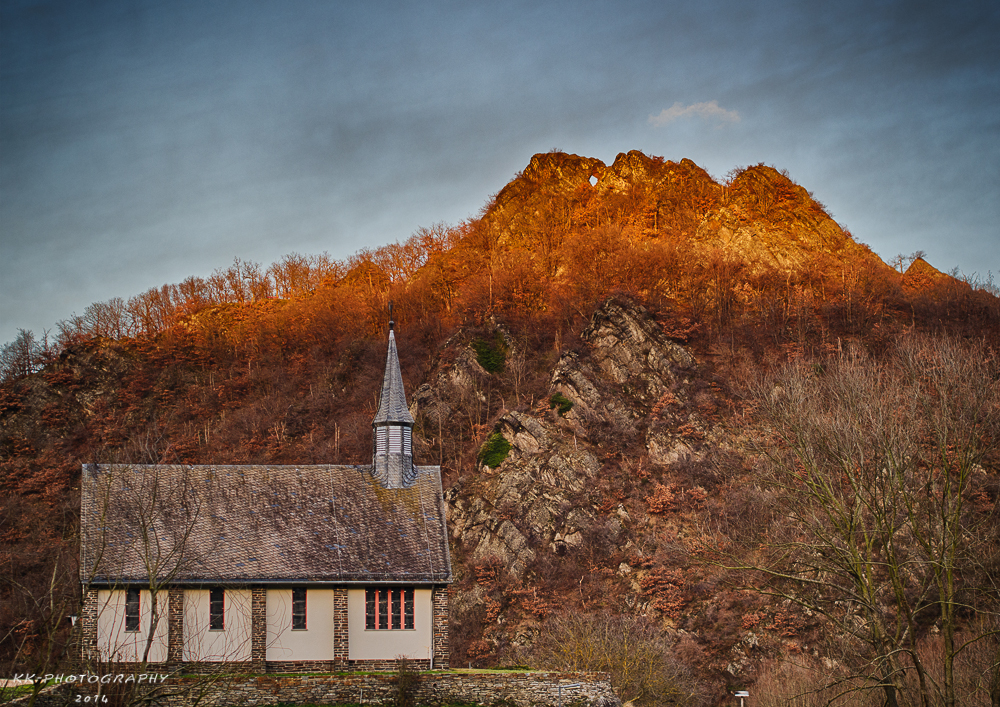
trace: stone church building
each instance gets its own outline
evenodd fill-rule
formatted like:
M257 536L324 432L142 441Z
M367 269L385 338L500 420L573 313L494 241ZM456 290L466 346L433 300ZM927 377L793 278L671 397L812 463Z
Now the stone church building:
M149 662L193 669L229 662L259 672L323 671L390 668L403 655L417 668L448 666L448 588L452 575L439 467L413 465L412 418L407 408L391 321L387 357L378 411L373 421L373 460L365 465L168 465L88 464L83 467L81 523L82 649L84 661L107 663Z

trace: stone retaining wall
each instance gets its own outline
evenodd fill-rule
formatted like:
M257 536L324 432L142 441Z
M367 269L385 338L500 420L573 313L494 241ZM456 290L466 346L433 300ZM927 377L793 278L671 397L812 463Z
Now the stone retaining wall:
M395 674L287 675L242 675L169 678L155 689L164 695L157 703L173 707L189 707L196 695L198 707L244 706L248 707L282 704L393 704L396 698L397 678ZM563 673L543 672L501 673L449 671L414 673L412 696L415 704L433 707L451 702L463 702L490 705L499 703L521 707L621 707L621 703L611 688L608 674L598 673ZM38 707L80 703L94 705L98 684L63 685L39 698Z

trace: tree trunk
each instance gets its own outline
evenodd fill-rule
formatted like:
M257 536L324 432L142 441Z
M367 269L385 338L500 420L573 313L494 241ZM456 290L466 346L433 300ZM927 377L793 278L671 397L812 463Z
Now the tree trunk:
M881 687L885 695L884 707L900 707L897 698L898 687L894 682L895 676L891 673L882 677Z

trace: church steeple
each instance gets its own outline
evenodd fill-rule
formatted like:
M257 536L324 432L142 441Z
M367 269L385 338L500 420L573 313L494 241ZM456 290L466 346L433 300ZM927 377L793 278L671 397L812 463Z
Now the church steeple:
M373 420L373 461L372 472L385 488L402 488L411 485L416 475L412 452L412 429L414 421L408 410L398 359L390 303L390 314L388 348L384 375L378 410Z

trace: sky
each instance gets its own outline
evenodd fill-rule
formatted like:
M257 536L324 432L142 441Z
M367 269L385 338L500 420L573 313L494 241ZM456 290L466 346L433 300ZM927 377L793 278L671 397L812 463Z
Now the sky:
M781 167L825 205L836 220L886 260L922 250L937 269L1000 279L1000 3L995 0L935 2L766 0L501 2L302 0L0 0L0 342L12 341L20 328L40 334L90 304L211 273L239 259L267 265L292 252L346 257L360 249L405 240L419 228L469 219L537 153L556 149L612 162L618 153L635 149L676 161L689 157L718 179L734 168L760 163Z

